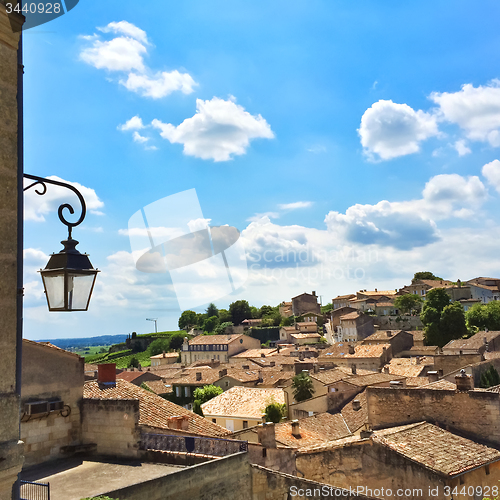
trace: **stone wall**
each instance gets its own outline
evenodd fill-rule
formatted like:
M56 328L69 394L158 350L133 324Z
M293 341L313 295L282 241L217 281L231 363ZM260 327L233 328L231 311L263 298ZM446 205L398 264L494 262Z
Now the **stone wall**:
M139 416L139 400L111 399L106 400L94 399L83 399L82 410L83 419L82 426L82 436L84 445L95 443L97 447L97 454L105 456L113 456L134 458L138 457L140 437Z
M23 447L19 440L19 397L16 392L17 378L16 352L21 348L17 341L22 335L18 323L18 308L21 315L22 294L18 293L18 273L22 276L22 262L18 262L18 184L23 181L17 177L22 158L18 158L18 96L18 67L18 45L20 38L19 33L13 33L10 20L15 21L20 28L24 17L15 15L9 20L5 6L6 0L0 0L0 232L1 236L0 241L0 351L2 355L2 375L0 379L0 500L10 499L13 485L22 466L23 456ZM20 136L19 144L23 144Z
M466 486L494 486L498 484L498 464L491 464L488 476L484 467L465 474L461 478L451 479L433 472L428 468L421 466L386 447L367 439L363 441L330 449L297 454L297 470L304 473L306 477L322 483L328 483L338 487L351 488L361 493L389 500L396 498L423 500L434 500L448 498L443 494L445 485L454 486L460 484ZM454 499L471 498L455 495Z
M275 471L256 465L250 465L248 453L240 453L202 464L196 465L162 477L116 490L101 493L113 498L124 500L175 500L192 498L198 500L282 500L286 498L295 498L299 500L311 499L309 498L336 500L354 499L365 500L367 497L343 495L339 490L336 495L327 485Z
M25 443L25 465L29 466L53 459L61 458L60 452L62 447L81 444L81 427L80 406L83 395L84 371L84 359L74 354L62 351L29 341L23 340L21 407L21 438ZM25 403L38 400L52 400L58 399L64 402L65 409L62 413L58 411L47 415L39 415L32 417L24 415Z
M438 371L441 376L446 375L450 373L460 369L466 366L471 364L475 364L481 362L483 358L481 354L462 354L452 355L448 354L446 355L440 355L434 356L434 370Z
M368 408L368 420L371 427L377 429L421 421L435 422L441 425L466 436L482 442L500 445L500 394L496 393L480 391L458 392L453 391L422 389L396 389L390 388L368 387L366 392Z

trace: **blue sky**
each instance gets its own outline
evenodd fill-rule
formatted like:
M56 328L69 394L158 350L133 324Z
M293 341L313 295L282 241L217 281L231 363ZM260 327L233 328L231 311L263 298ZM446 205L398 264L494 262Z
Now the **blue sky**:
M44 200L29 193L26 202L25 244L26 262L25 336L34 339L151 331L145 317L158 317L159 329L175 329L180 310L169 274L146 274L136 270L127 232L129 218L143 207L169 195L195 188L204 217L216 226L227 224L238 228L249 259L249 274L242 288L215 301L221 308L242 297L255 305L276 304L302 292L316 290L325 303L335 296L365 288L393 289L407 284L416 270L430 270L448 279L498 275L500 164L500 109L498 3L465 1L430 3L300 1L292 2L235 1L145 2L82 0L70 13L24 33L25 95L25 171L37 175L52 175L84 186L90 214L73 235L101 271L89 311L67 315L47 312L37 270L45 265L49 253L58 250L65 229L57 220L58 191Z

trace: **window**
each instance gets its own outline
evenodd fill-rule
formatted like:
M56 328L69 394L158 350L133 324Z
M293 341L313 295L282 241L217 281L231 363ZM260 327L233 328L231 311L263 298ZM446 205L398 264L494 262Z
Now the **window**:
M226 387L230 386L229 385L229 381L226 381L225 384Z
M486 475L489 475L490 473L490 471L489 464L485 466L485 471Z
M243 424L243 429L247 429L248 427L248 421L245 421L244 419Z
M212 418L212 422L215 423L216 423L216 418Z
M264 448L262 450L262 457L264 457L264 459L267 455L267 450L268 449Z
M460 485L463 485L465 482L464 476L462 474L459 479L460 479Z
M185 398L186 397L190 397L190 388L191 387L188 386L184 387Z

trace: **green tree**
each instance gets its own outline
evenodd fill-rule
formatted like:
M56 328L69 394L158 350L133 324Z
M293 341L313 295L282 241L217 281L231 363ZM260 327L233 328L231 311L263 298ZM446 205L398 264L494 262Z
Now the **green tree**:
M410 313L413 311L420 311L423 300L419 295L415 294L405 294L397 297L394 301L394 306L399 309L404 313Z
M184 334L179 332L180 333L174 333L174 334L170 336L170 349L173 350L177 350L181 348L184 341L185 336Z
M202 330L208 332L208 333L212 333L218 325L219 323L219 318L216 316L212 316L208 318L203 322Z
M194 400L199 400L201 405L206 402L223 393L222 388L214 385L208 385L196 388L193 393Z
M259 316L257 317L261 318L267 316L272 315L275 309L271 306L267 305L263 305L260 309L259 312Z
M247 300L239 300L230 304L229 309L231 316L231 320L234 325L239 325L243 320L252 318L251 310Z
M332 310L333 308L333 304L331 303L329 303L324 306L321 306L321 313L324 314Z
M225 333L225 329L230 326L234 326L232 322L223 322L225 323L220 323L215 329L214 333L220 335L224 334Z
M261 317L260 313L258 308L253 306L250 306L251 316L253 319L257 319Z
M224 309L220 309L219 312L219 317L220 323L230 322L232 321L230 312L228 310Z
M469 309L466 314L467 325L470 327L477 327L477 329L482 330L489 329L487 330L496 331L500 330L500 301L492 301L487 304L476 304Z
M300 402L311 398L315 391L313 385L312 379L307 372L302 372L295 376L292 381L292 386L294 398L296 402Z
M139 361L137 357L136 356L132 356L129 361L128 366L128 368L135 367L133 368L138 368L139 366Z
M188 311L183 311L178 321L178 325L180 329L183 329L188 330L197 325L197 315L194 311L186 310Z
M207 318L213 317L214 316L218 317L219 312L217 307L216 307L214 303L210 303L206 310L206 314Z
M293 317L282 317L280 322L280 326L291 326L293 323Z
M274 402L272 402L266 406L264 411L265 417L265 422L280 423L283 418L286 412L286 405Z
M151 356L154 356L162 353L163 351L168 352L170 348L170 339L168 338L159 338L155 340L149 345L149 351Z
M484 372L482 374L480 378L480 388L487 388L498 385L500 384L500 376L498 372L493 365L490 365L488 369Z
M414 275L413 280L437 280L441 282L442 278L435 276L432 272L426 271L422 272L416 272Z
M427 345L435 345L442 347L451 340L460 338L467 335L468 331L466 326L463 308L459 302L450 303L450 299L444 288L433 288L427 294L426 299L421 312L420 317L425 329L425 339Z
M201 404L199 400L194 400L192 406L192 411L197 414L203 417L204 417L203 410L202 412Z

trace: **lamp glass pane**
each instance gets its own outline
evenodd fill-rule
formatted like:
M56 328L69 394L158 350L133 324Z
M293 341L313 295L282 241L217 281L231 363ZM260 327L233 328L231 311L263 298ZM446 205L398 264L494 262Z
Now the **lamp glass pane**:
M64 273L63 273L56 275L57 274L47 275L43 276L44 286L45 286L46 294L49 305L49 309L60 309L64 308Z
M93 284L96 274L85 275L68 273L68 310L86 310L88 305Z

